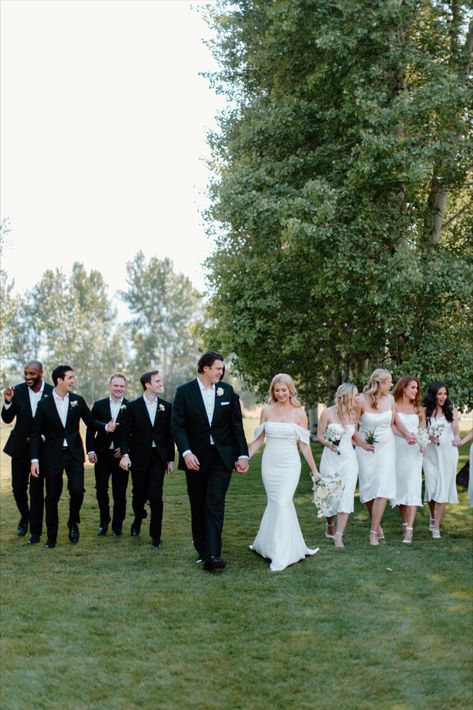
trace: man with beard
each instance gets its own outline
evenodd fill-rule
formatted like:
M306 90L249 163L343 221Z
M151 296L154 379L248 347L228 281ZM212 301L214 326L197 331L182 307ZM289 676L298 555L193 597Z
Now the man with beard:
M41 362L34 360L27 363L24 368L25 383L6 388L3 393L5 402L1 412L2 420L9 425L16 417L16 422L4 448L4 452L11 457L12 487L15 500L21 517L17 527L17 534L22 537L26 535L29 524L31 536L27 543L34 544L39 542L42 530L44 503L44 475L30 479L30 505L28 505L28 486L31 460L30 447L32 424L38 403L43 398L51 396L53 386L43 381L43 368Z

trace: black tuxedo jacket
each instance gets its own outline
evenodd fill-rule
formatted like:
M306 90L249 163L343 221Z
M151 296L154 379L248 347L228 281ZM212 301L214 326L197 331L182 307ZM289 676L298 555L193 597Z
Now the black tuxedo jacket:
M43 460L46 466L57 465L61 460L64 439L66 440L70 454L78 460L84 461L84 450L79 428L81 418L86 425L97 429L104 428L107 422L98 421L93 417L89 408L82 396L70 392L66 426L64 427L58 413L54 399L52 395L42 399L39 403L33 422L31 442L31 459L40 458L38 456L43 438L44 438L43 451Z
M27 384L23 383L15 386L11 405L7 410L4 405L1 412L2 420L9 425L16 418L15 426L11 432L6 444L4 448L4 452L12 457L19 458L27 455L29 451L33 421L33 417ZM53 387L45 382L42 397L42 399L51 396Z
M137 400L129 402L125 411L125 416L120 441L121 455L127 454L130 456L132 469L145 469L149 464L152 451L152 443L155 443L164 469L169 462L174 462L175 448L171 430L171 424L172 404L158 397L157 404L157 410L154 425L152 425L144 399L141 395Z
M197 379L178 387L173 405L172 429L173 435L180 453L179 464L179 469L186 470L182 455L187 449L196 455L203 470L208 464L211 455L210 440L210 435L224 464L231 471L239 456L249 455L243 428L241 409L238 395L228 383L220 382L215 387L215 405L212 421L209 425L208 418L199 385ZM219 389L223 390L223 394L217 395Z
M86 436L86 452L94 451L98 455L103 455L111 446L115 449L120 446L120 430L122 429L126 410L128 404L128 400L124 398L116 420L118 427L114 432L110 433L106 432L105 429L96 429L92 427L87 427ZM93 405L91 412L93 417L98 420L108 422L111 420L110 397L96 401Z

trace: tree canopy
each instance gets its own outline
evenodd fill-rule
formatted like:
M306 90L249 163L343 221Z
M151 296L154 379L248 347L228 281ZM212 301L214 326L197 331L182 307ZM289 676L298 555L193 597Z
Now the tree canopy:
M210 310L214 323L210 334L224 351L235 353L234 366L250 385L264 392L271 376L282 370L294 376L307 403L327 400L341 381L364 382L372 368L384 365L396 375L411 373L426 383L433 377L445 377L457 403L473 406L472 350L473 248L471 93L470 68L473 32L466 3L428 0L241 0L216 4L208 17L217 32L213 50L221 69L210 77L213 87L228 97L227 109L220 115L219 130L211 136L213 179L211 187L212 205L205 218L216 249L208 265L213 294Z

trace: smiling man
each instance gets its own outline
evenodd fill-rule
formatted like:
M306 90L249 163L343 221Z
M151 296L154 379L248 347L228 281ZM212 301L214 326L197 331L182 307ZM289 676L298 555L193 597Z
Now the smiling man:
M17 527L18 535L22 537L26 535L29 523L31 536L28 542L32 544L39 542L42 530L44 502L44 475L30 480L30 506L28 506L28 483L30 476L30 448L32 424L38 403L41 399L50 396L52 392L52 386L43 380L43 367L40 361L33 360L26 364L24 370L25 382L16 386L6 388L3 393L5 403L1 412L2 420L8 424L17 419L4 448L5 453L11 457L12 487L14 497L21 517Z
M180 453L179 468L186 472L188 494L190 502L193 543L199 557L198 563L203 562L206 572L224 568L227 564L221 557L221 544L226 493L229 485L233 469L242 474L248 469L248 450L244 434L239 398L230 385L221 381L224 371L224 361L222 355L210 350L199 359L197 378L179 387L174 400L172 424L174 437Z
M107 421L113 419L116 423L118 430L114 432L106 432L103 428L98 430L88 426L86 436L86 449L89 462L94 464L97 503L99 507L100 517L98 536L106 535L110 521L110 505L108 489L110 478L112 483L113 508L112 529L113 536L120 536L126 512L126 494L129 474L119 466L121 452L118 439L119 431L124 419L128 401L124 396L126 385L126 377L120 373L114 373L109 380L109 396L95 402L92 408L92 414L96 419Z
M33 422L31 441L31 476L37 478L44 469L46 484L46 517L47 535L46 548L55 548L58 531L58 503L63 489L63 471L67 474L70 499L68 527L69 531L69 539L74 545L79 539L80 512L84 494L84 450L79 428L81 418L88 427L101 428L111 432L115 430L116 424L112 418L107 424L94 418L82 396L72 392L75 380L73 369L68 365L60 365L53 370L52 377L54 384L53 394L39 402ZM39 456L42 445L43 455L40 465Z

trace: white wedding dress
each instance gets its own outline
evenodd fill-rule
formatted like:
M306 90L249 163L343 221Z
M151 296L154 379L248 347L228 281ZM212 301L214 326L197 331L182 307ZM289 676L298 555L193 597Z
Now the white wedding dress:
M264 422L255 430L255 439L265 430L266 444L262 459L262 478L267 496L267 506L263 515L258 533L250 549L271 560L270 571L281 571L288 566L316 553L318 549L311 549L307 547L301 532L293 500L300 476L301 462L297 447L298 437L305 443L310 444L309 431L295 424L283 422Z
M455 504L459 502L456 485L456 474L459 455L458 448L452 445L454 437L452 425L444 416L431 418L429 424L444 426L438 439L439 445L432 443L428 444L423 464L425 480L424 502L432 500L438 503L451 503Z
M391 427L392 411L390 409L377 413L364 411L360 419L360 434L365 440L367 432L374 431L376 439L373 452L366 451L359 446L356 450L359 467L359 495L361 504L379 497L390 499L396 499L396 476L395 463L396 451L393 431Z
M354 425L350 424L343 426L337 422L331 422L330 426L338 430L341 437L338 447L340 455L335 452L331 451L328 447L324 447L320 463L320 473L322 478L331 477L337 477L341 479L344 485L343 492L340 501L333 501L329 512L324 513L324 517L331 517L339 513L353 513L354 509L354 499L356 486L358 475L358 463L356 453L352 443L352 438L355 431Z
M392 507L401 505L422 507L422 474L423 456L420 448L418 444L409 445L404 437L395 436L396 460L396 497L390 501ZM416 435L419 424L419 416L415 413L398 413L398 417L409 432Z

